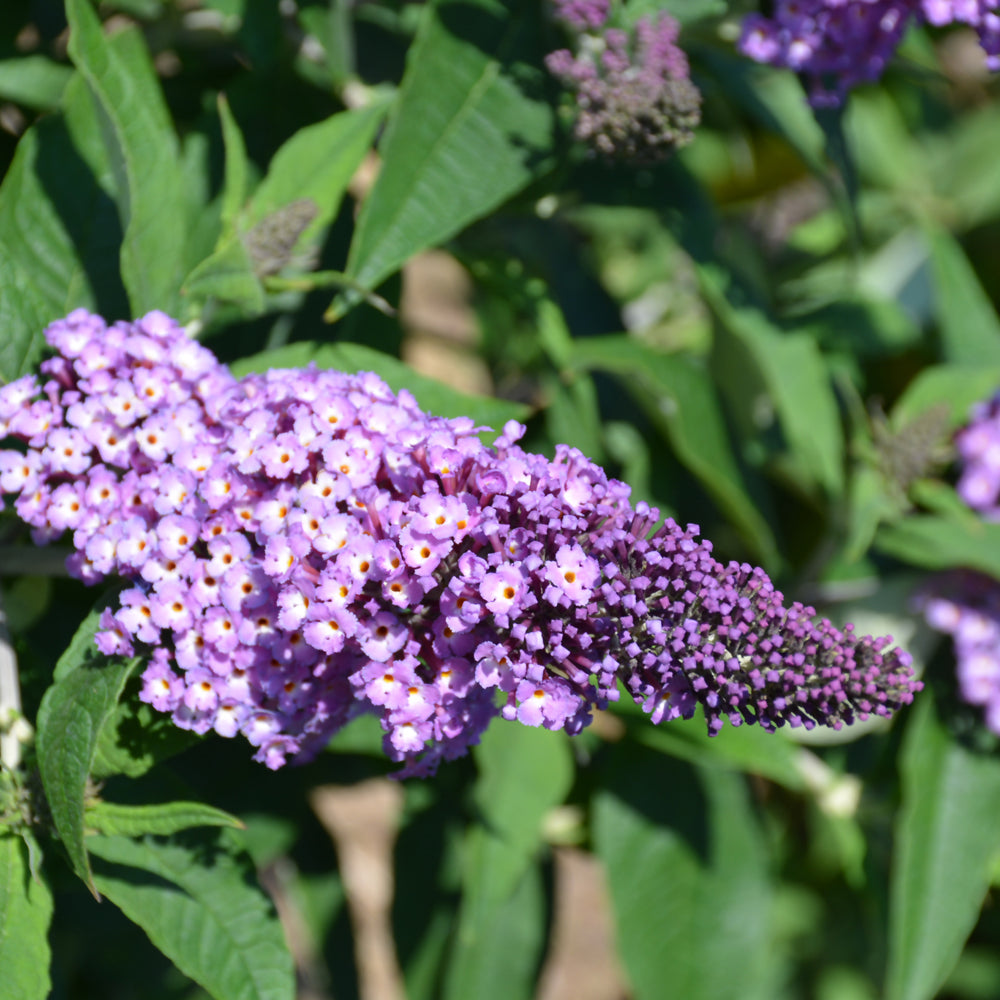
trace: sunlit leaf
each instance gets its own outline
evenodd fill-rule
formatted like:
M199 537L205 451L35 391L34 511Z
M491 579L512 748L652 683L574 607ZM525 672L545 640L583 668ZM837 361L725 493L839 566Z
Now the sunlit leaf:
M889 961L886 988L886 1000L931 1000L959 958L966 938L976 923L990 880L991 872L1000 855L1000 761L993 755L976 753L958 744L938 719L931 696L924 695L910 720L901 757L903 802L896 825L890 900Z
M554 113L543 92L537 47L537 5L518 0L512 5L493 0L438 0L427 8L421 29L408 54L406 72L380 150L384 165L364 204L351 247L347 270L363 287L374 288L416 252L439 244L507 200L549 167ZM344 295L330 315L339 316L358 296Z
M50 995L51 985L49 974L50 955L48 932L53 910L52 895L45 881L35 877L29 869L28 848L22 837L12 832L0 829L0 964L3 996L12 1000L45 1000Z
M292 1000L295 995L293 968L279 921L269 900L253 881L248 860L225 835L187 834L167 840L148 838L138 841L122 837L91 837L87 843L96 859L94 881L102 892L147 933L152 941L177 967L219 1000Z

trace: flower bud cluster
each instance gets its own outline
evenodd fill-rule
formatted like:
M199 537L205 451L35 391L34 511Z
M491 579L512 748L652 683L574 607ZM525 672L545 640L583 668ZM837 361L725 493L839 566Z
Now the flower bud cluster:
M977 29L990 71L1000 69L1000 19L996 12L996 0L821 0L776 0L772 17L753 13L745 18L739 45L744 54L757 61L802 73L808 81L810 103L817 107L841 105L852 87L879 79L910 24L916 21L938 26L961 22Z
M604 0L556 0L553 16L575 37L575 53L563 48L546 56L546 67L574 94L578 108L575 126L575 137L603 157L638 163L655 163L693 140L693 131L700 121L700 94L690 80L687 57L676 44L679 24L667 14L640 18L631 32L607 26L610 4Z
M512 421L488 448L471 420L429 417L406 391L394 396L378 377L308 369L271 371L239 381L162 313L111 326L79 310L46 331L59 356L43 364L44 382L29 376L0 389L0 430L23 444L0 453L0 487L42 541L73 531L72 572L89 583L113 574L129 580L116 611L106 611L97 643L106 654L147 653L141 697L186 729L245 736L270 768L314 751L359 712L375 712L385 732L385 751L410 774L424 774L467 751L495 716L576 734L624 688L656 722L692 715L701 704L713 734L728 720L808 727L888 714L918 691L906 653L813 618L812 608L785 604L764 572L744 564L720 564L693 524L683 528L644 504L629 505L629 491L574 449L560 446L551 460L517 447L524 428Z

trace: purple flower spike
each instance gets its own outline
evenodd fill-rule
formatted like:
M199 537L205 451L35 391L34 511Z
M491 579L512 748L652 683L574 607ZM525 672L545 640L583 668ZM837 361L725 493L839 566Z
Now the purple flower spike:
M777 0L772 18L753 13L745 18L739 48L751 59L804 74L808 82L810 103L817 107L841 105L852 87L878 80L912 22L925 22L935 26L962 22L977 29L990 71L1000 69L1000 19L996 12L996 0Z
M89 583L112 573L131 581L116 612L105 612L96 642L105 653L151 650L140 696L185 729L246 737L269 768L312 754L357 713L375 713L384 729L386 753L412 775L431 774L440 761L464 755L495 716L575 734L625 689L658 722L692 715L701 704L714 734L725 722L834 727L906 705L918 688L905 653L812 618L812 609L784 602L761 569L714 560L711 545L669 519L656 530L657 510L629 503L629 488L565 445L550 460L517 447L525 428L511 421L490 449L471 420L429 417L404 390L397 398L376 376L304 369L247 376L241 383L162 314L108 328L96 317L78 311L46 332L61 354L42 366L49 381L21 380L0 389L0 419L20 448L0 452L2 489L17 496L14 507L44 540L72 530L71 571ZM68 427L116 427L113 461L92 438L66 435Z
M957 486L958 494L968 506L990 521L1000 520L1000 393L988 401L977 405L973 410L970 421L956 436L955 442L963 467Z
M575 125L575 136L600 156L642 164L659 162L692 140L694 129L700 121L700 94L690 81L687 57L676 44L679 31L678 23L665 13L656 18L640 18L632 33L603 26L607 18L607 4L571 0L556 4L556 17L578 36L575 55L565 48L552 53L545 59L549 71L574 93L579 110Z
M1000 736L1000 584L990 576L970 571L957 571L933 577L917 598L917 605L932 628L952 636L956 658L958 687L962 698L971 705L982 706L986 727Z
M916 605L932 628L953 637L959 691L966 702L983 708L985 724L993 732L1000 736L1000 582L982 573L964 570L934 575L917 596ZM988 521L1000 521L1000 394L973 407L970 422L954 436L961 469L956 491L966 504Z

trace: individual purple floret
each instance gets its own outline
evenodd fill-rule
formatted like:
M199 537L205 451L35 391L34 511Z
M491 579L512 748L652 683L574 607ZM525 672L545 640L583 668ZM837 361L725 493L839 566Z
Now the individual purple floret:
M817 107L841 105L852 87L879 79L911 23L924 22L936 26L957 23L968 24L977 30L989 70L1000 70L1000 21L994 0L793 0L776 0L772 17L753 13L745 18L739 46L744 54L759 62L790 69L804 75L808 82L810 103Z
M673 151L689 143L700 120L700 94L690 80L687 57L676 44L679 24L665 12L655 19L648 17L640 18L632 32L604 27L608 5L580 2L557 4L557 17L577 32L576 55L566 48L547 55L546 66L575 96L578 108L574 131L577 138L603 157L639 163L653 163L670 155ZM605 16L594 24L602 8Z
M727 719L766 727L833 725L892 712L919 691L906 653L820 621L799 603L787 607L761 569L718 562L693 525L658 524L657 510L628 503L629 489L569 447L559 446L552 461L516 446L524 428L511 421L490 449L471 420L429 417L406 391L396 396L373 374L348 375L312 368L248 376L240 382L162 313L111 326L79 310L46 331L59 356L44 364L45 382L29 377L0 389L0 421L22 447L0 452L0 490L18 495L14 507L42 541L73 531L72 572L90 583L112 573L129 580L117 611L106 611L96 643L107 654L151 653L140 696L183 728L245 736L270 768L314 752L357 713L374 712L386 731L385 751L410 774L423 774L468 750L495 716L576 734L624 688L656 722L690 717L701 704L713 734Z

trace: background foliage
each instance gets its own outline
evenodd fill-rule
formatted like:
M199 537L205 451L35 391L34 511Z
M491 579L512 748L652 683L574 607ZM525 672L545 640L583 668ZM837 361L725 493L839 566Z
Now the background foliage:
M882 85L855 93L845 111L812 116L794 75L757 68L733 52L738 15L713 0L632 4L674 12L705 103L695 144L660 168L613 167L587 158L570 140L557 86L541 60L562 41L538 2L285 0L6 0L0 17L0 378L15 379L42 359L44 325L81 305L116 320L160 308L180 318L239 373L302 364L377 372L432 411L498 427L511 416L526 421L532 450L572 443L680 521L696 520L722 556L761 563L788 594L909 646L929 687L895 723L803 740L731 727L709 742L699 720L658 728L624 707L578 738L496 724L473 755L426 782L407 782L395 858L393 939L408 997L530 998L552 941L559 851L591 852L606 872L616 945L630 997L852 1000L1000 996L1000 925L989 899L1000 855L1000 759L977 717L955 701L952 652L922 629L909 601L928 571L964 564L1000 577L1000 529L969 516L949 484L950 434L999 383L1000 102L971 38L912 33ZM385 776L378 731L356 722L314 764L270 774L227 740L192 741L136 701L135 662L104 660L92 648L94 594L60 574L62 552L36 549L9 511L0 516L0 575L27 716L38 729L29 771L0 785L0 962L4 997L270 998L360 995L345 884L313 807L316 789ZM444 298L420 313L431 263L450 265ZM438 322L452 308L464 317L457 342ZM255 871L282 901L285 933Z

